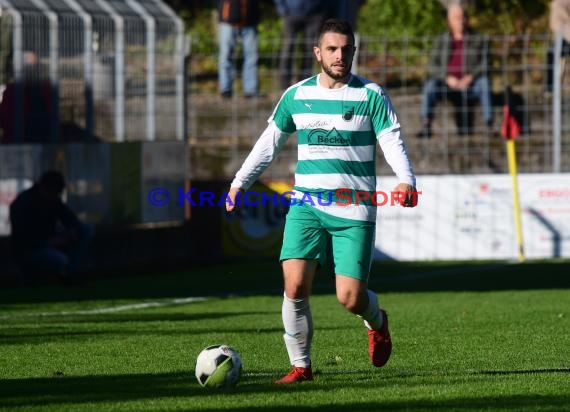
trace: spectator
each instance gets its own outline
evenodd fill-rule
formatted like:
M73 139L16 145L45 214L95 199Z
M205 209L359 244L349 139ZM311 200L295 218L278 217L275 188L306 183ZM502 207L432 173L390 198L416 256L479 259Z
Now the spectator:
M219 27L219 90L223 98L231 98L233 94L233 83L235 76L234 52L239 39L241 39L244 59L242 71L243 90L245 97L255 97L258 92L258 75L257 71L258 57L258 46L257 27L260 17L258 0L218 0Z
M8 143L18 141L21 137L24 142L44 142L49 140L52 108L51 101L51 86L47 79L47 70L39 61L38 56L32 52L26 52L22 55L24 60L23 81L17 85L13 78L6 86L0 104L0 125L3 130L3 142ZM21 108L23 112L23 121L21 125L21 136L16 136L16 107L18 88L19 86L22 94Z
M482 106L483 116L489 132L492 130L493 118L492 96L487 71L488 55L488 39L469 28L467 12L460 3L452 3L447 10L447 19L449 30L436 37L428 66L428 80L424 83L421 110L422 129L416 136L420 138L429 138L432 134L432 123L434 115L434 108L438 101L443 99L458 100L459 108L462 113L466 113L468 102L476 97ZM465 133L465 129L458 125L460 134Z
M75 213L62 201L61 197L66 185L65 179L60 171L46 171L32 187L20 193L10 206L11 235L13 252L16 262L20 267L25 283L29 283L48 277L55 276L64 281L72 283L80 283L78 269L87 249L91 236L91 228L85 224L81 223Z
M302 35L300 40L302 57L301 62L301 71L298 80L306 78L311 76L314 61L313 58L313 46L322 24L327 16L328 10L328 3L324 0L274 0L278 13L283 18L283 41L279 65L280 75L280 85L282 89L287 89L292 83L294 73L295 59L293 58L297 47L297 36Z
M570 55L570 0L553 0L551 4L550 15L550 28L553 34L562 33L562 44L561 55L566 56ZM552 92L554 74L553 76L554 60L554 46L549 48L547 55L547 64L546 89L547 92Z
M365 2L367 0L328 0L329 10L329 14L331 18L336 18L348 21L355 32L357 31L358 12L360 8Z
M336 18L347 21L351 26L355 35L355 45L356 49L353 60L352 72L357 75L358 69L358 61L359 39L357 28L359 10L367 0L328 0L329 12L329 16L332 18Z

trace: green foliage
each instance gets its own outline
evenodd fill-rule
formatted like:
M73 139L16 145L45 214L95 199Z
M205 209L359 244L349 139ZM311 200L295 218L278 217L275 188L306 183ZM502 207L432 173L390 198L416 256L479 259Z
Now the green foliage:
M446 29L445 10L440 0L367 0L359 12L358 31L365 36L382 37L429 36ZM474 0L469 2L472 25L482 32L492 34L525 33L548 33L548 14L550 0ZM200 50L209 46L216 37L215 31L216 1L188 2L177 0L168 0L169 4L178 12L185 22L188 32L196 39L200 39L200 43L193 45ZM263 0L261 6L263 19L259 28L261 51L267 51L267 47L274 47L274 39L280 39L281 22L271 1Z
M548 27L547 22L550 0L504 0L500 1L492 0L475 0L471 12L471 18L474 25L482 31L489 34L532 33L544 33L548 32Z
M386 73L385 83L407 81L424 78L422 67L426 62L421 60L430 46L429 39L447 28L445 9L440 0L366 0L359 13L358 22L358 31L362 38L367 38L372 41L360 46L370 54L380 56L387 61L379 62L364 62L364 64L378 64L385 67L396 66L404 59L409 59L410 64L418 69L410 79L401 79L401 74L397 71ZM468 0L471 25L478 31L492 35L512 34L520 37L513 37L513 41L519 41L522 35L548 34L549 0ZM208 74L212 79L217 69L217 39L216 26L217 14L215 1L196 1L168 0L185 21L187 30L192 38L193 66L190 72ZM275 62L267 59L274 59L281 45L282 23L271 0L260 0L262 20L259 26L259 35L260 69L262 73L274 67ZM201 87L206 84L202 80ZM391 41L378 41L383 39Z
M217 35L215 30L216 18L215 10L210 8L204 8L194 12L194 13L185 18L186 28L192 39L192 53L199 54L205 54L210 53L217 48Z
M362 35L376 37L388 37L397 38L405 36L411 36L416 37L421 36L432 35L439 32L445 28L445 18L444 9L439 0L368 0L361 9L359 15L359 31Z

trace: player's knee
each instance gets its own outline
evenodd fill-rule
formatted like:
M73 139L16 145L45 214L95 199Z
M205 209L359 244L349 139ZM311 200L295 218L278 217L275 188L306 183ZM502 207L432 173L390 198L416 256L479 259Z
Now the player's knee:
M285 289L285 296L290 299L302 299L308 297L309 293L310 292L306 289L308 288L303 285L287 285Z
M352 313L358 314L362 312L366 307L365 303L358 293L344 292L340 292L342 293L337 293L337 298L340 304L344 306L346 309Z

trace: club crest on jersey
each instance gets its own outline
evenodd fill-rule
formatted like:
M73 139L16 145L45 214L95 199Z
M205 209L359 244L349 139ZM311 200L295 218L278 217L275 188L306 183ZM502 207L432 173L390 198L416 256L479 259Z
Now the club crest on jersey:
M335 127L331 130L319 129L315 129L310 132L308 136L308 145L334 146L350 146L350 140L342 136L342 135Z
M351 121L354 115L355 108L354 107L350 107L342 116L343 120L347 121Z

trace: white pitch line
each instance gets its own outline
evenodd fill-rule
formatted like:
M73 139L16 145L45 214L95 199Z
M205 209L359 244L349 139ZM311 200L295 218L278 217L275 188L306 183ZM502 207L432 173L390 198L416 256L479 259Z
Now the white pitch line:
M201 302L209 300L211 298L203 297L190 297L186 298L179 298L157 302L147 302L114 306L100 308L87 310L69 311L24 313L18 314L0 316L0 319L5 319L23 317L38 317L61 316L92 315L114 313L131 310L138 310L152 308L171 306L182 305L190 303Z

